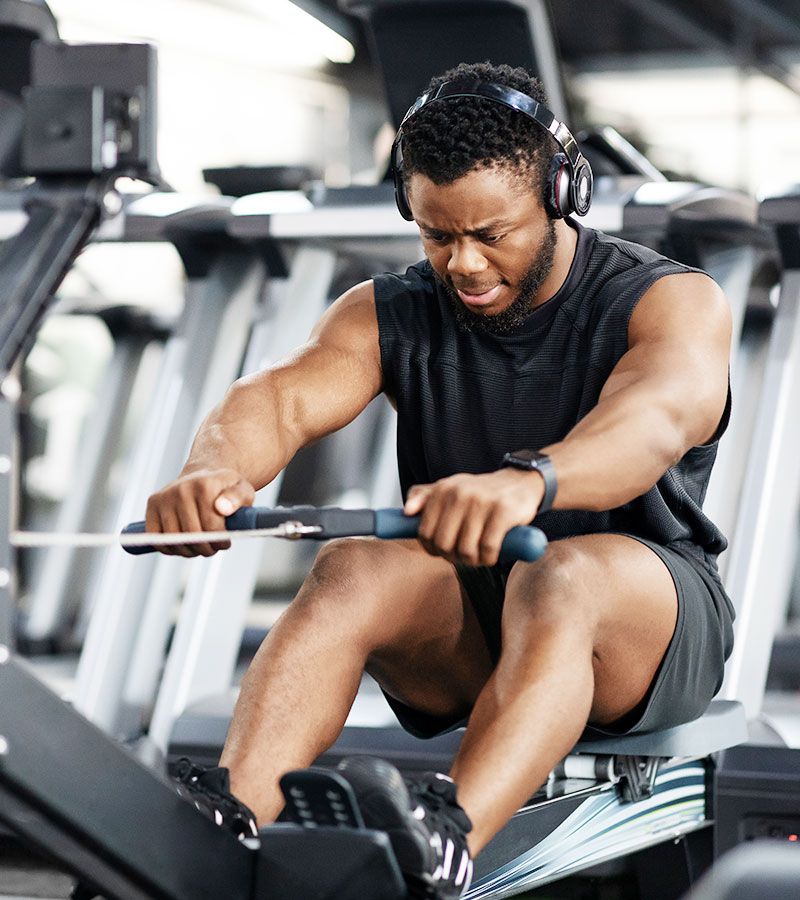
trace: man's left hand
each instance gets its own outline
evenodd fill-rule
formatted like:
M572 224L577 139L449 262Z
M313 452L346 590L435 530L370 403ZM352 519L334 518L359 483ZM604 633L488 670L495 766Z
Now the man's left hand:
M538 473L505 468L488 474L457 474L430 484L416 485L410 489L404 508L405 515L420 515L419 540L429 553L444 557L452 562L475 566L495 564L498 560L502 540L513 526L529 524L534 518L544 495L544 480Z

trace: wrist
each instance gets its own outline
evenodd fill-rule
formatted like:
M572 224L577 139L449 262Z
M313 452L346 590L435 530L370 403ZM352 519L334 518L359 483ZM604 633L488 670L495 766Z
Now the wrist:
M558 488L557 479L554 466L549 456L538 451L520 450L505 454L501 466L505 468L509 467L524 471L537 472L541 477L544 483L544 492L537 510L537 515L549 511L552 507Z

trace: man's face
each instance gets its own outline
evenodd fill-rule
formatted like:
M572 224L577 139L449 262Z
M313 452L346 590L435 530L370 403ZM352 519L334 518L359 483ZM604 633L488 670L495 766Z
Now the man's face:
M416 173L410 176L408 187L409 200L420 230L424 250L436 273L447 288L460 324L467 329L503 332L510 330L536 306L548 300L554 286L545 284L552 268L556 245L555 230L528 178L513 169L493 167L474 170L451 184L437 185L424 175Z

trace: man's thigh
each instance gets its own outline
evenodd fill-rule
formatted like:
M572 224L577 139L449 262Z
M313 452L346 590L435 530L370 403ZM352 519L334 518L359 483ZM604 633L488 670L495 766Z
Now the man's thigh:
M502 632L510 637L521 627L535 634L537 623L557 617L561 624L586 638L583 649L591 653L594 678L594 698L590 721L602 725L614 724L643 706L666 657L681 619L681 600L673 566L651 546L627 535L602 534L573 537L551 543L545 556L537 563L516 565L508 582Z

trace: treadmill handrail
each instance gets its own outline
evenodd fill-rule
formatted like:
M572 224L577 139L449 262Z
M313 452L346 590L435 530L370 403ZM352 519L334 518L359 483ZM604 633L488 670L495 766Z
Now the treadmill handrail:
M0 380L7 375L17 358L29 347L35 336L37 327L66 273L100 221L103 211L103 201L109 187L110 178L106 176L84 181L68 179L42 180L31 185L25 207L29 218L22 230L0 248L0 296L4 300L0 312Z

